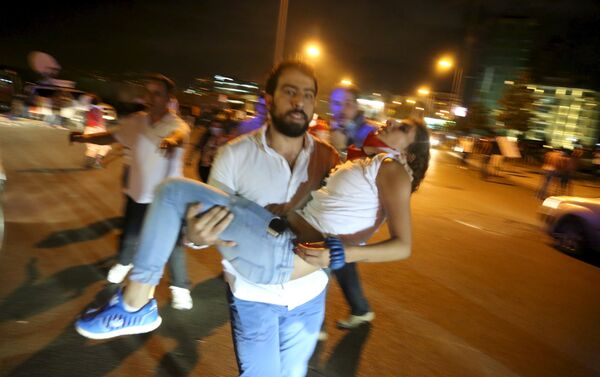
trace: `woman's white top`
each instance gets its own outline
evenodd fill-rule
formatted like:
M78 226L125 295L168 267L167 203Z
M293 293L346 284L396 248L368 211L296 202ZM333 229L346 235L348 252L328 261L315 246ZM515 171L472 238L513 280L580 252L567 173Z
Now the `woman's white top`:
M412 171L403 155L394 155L386 153L381 153L369 158L359 159L352 161L348 161L338 166L327 179L326 185L311 194L312 198L303 209L298 210L299 215L303 217L311 226L325 235L344 235L353 234L374 226L377 220L377 215L380 208L378 189L376 180L379 169L383 161L387 158L392 158L400 162L405 168L412 181Z

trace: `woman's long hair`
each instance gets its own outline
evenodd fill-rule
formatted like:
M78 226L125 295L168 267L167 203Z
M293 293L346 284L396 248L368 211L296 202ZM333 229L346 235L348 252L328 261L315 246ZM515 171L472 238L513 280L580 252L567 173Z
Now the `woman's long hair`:
M408 164L412 170L413 174L413 179L411 188L414 193L419 187L424 177L429 165L430 153L430 136L426 125L423 120L412 118L408 121L415 126L415 141L406 149Z

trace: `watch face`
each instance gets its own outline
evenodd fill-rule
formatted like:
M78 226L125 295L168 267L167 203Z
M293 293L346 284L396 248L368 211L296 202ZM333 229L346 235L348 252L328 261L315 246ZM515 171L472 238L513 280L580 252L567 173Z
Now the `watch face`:
M273 231L276 235L280 235L282 233L287 229L287 225L285 221L283 219L279 218L273 218L269 224L269 230Z

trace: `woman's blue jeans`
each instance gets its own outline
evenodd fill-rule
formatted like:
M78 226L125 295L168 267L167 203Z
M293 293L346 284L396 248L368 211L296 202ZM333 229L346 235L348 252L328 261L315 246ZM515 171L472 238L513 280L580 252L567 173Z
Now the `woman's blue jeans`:
M201 203L203 212L214 206L225 206L235 215L233 221L220 235L221 239L235 241L237 245L233 247L219 247L222 256L231 263L238 273L251 282L262 284L278 284L289 281L293 268L294 255L293 250L294 235L289 229L276 236L268 232L270 222L277 216L255 203L239 196L231 195L200 182L183 178L172 178L165 181L157 187L154 199L146 215L137 252L133 262L134 266L130 275L130 280L151 285L157 285L163 273L164 267L176 242L189 205Z

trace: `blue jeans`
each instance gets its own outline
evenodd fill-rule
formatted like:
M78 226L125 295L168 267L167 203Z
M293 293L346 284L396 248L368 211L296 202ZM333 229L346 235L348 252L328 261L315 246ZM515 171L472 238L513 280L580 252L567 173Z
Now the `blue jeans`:
M157 186L154 200L146 214L137 252L133 262L134 266L130 276L130 280L152 285L157 285L163 273L164 266L178 238L180 228L190 204L203 203L203 210L207 210L214 206L226 206L234 215L233 221L221 234L222 239L235 241L237 245L233 247L220 247L219 249L224 259L228 260L241 275L253 282L263 284L280 284L289 280L293 269L294 256L293 249L294 234L288 229L276 237L268 232L269 224L277 216L255 203L241 197L232 195L197 181L181 178L171 178Z
M324 289L318 296L304 304L291 310L283 306L237 299L228 291L232 331L236 356L241 377L306 377L308 364L316 346L320 329L324 319L326 290Z
M135 256L143 223L149 204L138 203L125 194L125 207L123 225L123 231L120 238L120 242L118 254L118 263L124 265L128 265L132 263ZM168 261L171 279L171 285L182 288L189 288L189 284L187 272L185 249L180 242L177 242L171 252Z
M336 277L344 295L351 309L351 314L361 316L371 311L369 304L364 294L361 284L357 268L356 263L347 263L343 268L333 271L333 272Z

